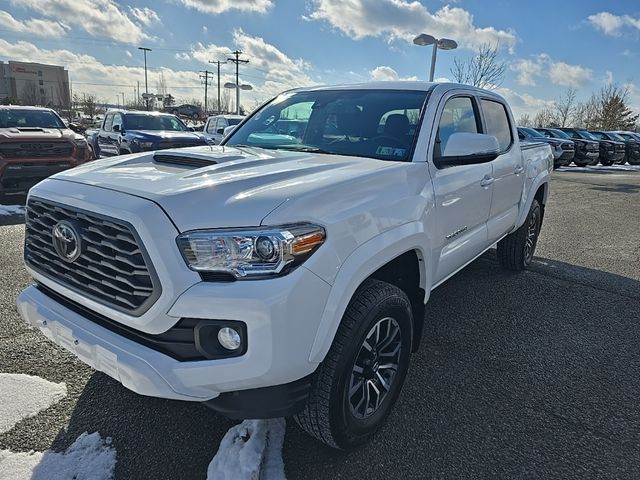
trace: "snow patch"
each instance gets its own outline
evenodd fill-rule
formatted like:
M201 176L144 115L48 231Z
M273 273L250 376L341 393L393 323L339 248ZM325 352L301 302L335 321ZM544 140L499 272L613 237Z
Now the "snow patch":
M285 480L284 463L282 457L282 449L285 433L285 419L252 420L246 420L230 429L222 439L218 452L209 464L207 475L207 480Z
M25 211L25 207L21 205L0 205L0 216L19 215L24 215Z
M110 446L111 438L103 440L97 432L90 434L85 431L65 452L59 453L48 450L44 452L15 453L8 450L0 450L0 480L112 480L116 461L116 450Z
M58 402L67 395L66 385L62 383L53 383L39 377L21 374L0 373L0 434L8 431L23 419L35 416L41 411L46 409Z

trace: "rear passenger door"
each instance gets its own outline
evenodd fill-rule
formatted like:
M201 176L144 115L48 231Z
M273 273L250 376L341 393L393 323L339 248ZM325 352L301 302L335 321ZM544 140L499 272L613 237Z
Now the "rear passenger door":
M438 260L434 273L434 283L439 283L469 262L487 248L487 237L486 224L490 211L492 192L492 166L490 162L440 168L433 162L429 163L435 196L436 231L434 237ZM444 150L449 137L455 133L482 133L482 127L477 100L473 95L467 92L458 94L454 92L445 96L438 107L436 115L437 132L434 157Z
M524 184L524 169L522 153L515 140L514 123L508 112L508 108L501 102L492 98L481 98L480 103L482 114L484 132L497 138L502 153L492 162L494 182L491 205L487 227L489 242L493 243L510 231L517 221Z

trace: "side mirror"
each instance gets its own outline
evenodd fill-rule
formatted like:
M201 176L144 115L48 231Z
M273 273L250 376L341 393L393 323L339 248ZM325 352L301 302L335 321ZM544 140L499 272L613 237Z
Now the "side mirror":
M231 125L233 126L227 126L227 127L223 129L223 133L224 137L226 137L235 129L236 125Z
M216 131L217 134L222 134L222 135L224 134L224 130L226 129L223 128L218 128Z
M115 132L121 132L121 126L117 124L115 125L113 125L112 130Z
M448 139L441 156L433 159L437 167L441 168L453 166L477 164L490 162L499 156L500 152L500 148L497 138L491 135L476 133L453 133Z

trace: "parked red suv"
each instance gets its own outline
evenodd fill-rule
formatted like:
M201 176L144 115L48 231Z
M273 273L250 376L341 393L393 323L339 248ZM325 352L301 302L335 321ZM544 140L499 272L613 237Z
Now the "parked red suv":
M23 193L40 181L55 173L78 165L90 159L90 153L85 137L68 129L55 111L47 108L19 106L0 106L0 194L14 194Z

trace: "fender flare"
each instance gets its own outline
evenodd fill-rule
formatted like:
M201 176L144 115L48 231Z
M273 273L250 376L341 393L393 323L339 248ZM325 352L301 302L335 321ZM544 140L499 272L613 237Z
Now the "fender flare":
M315 338L310 352L309 361L313 363L319 363L324 359L330 348L344 313L356 290L367 278L381 267L404 253L413 250L417 253L420 264L420 287L425 290L425 303L430 292L431 278L431 272L426 267L426 261L430 258L427 254L426 237L423 224L419 222L412 222L394 228L374 237L361 245L349 255L340 268L335 278L321 318L317 328Z
M518 220L514 229L515 230L524 224L525 221L530 209L537 190L543 185L548 185L544 192L543 204L546 204L549 192L549 188L548 187L550 175L547 170L542 170L533 180L528 190L522 194L526 196L526 200L518 218Z

